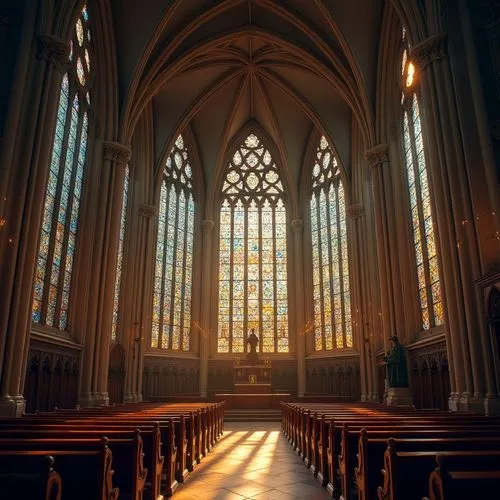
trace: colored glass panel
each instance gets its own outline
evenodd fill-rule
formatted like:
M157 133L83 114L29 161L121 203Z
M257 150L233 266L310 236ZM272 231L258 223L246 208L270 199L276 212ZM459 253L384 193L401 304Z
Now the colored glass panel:
M425 330L442 323L443 317L439 276L431 200L430 195L426 159L418 97L416 92L403 92L402 105L402 136L403 140L410 215L414 244L416 276L422 328ZM402 58L403 80L408 88L413 85L415 69L412 62L408 60L409 47L405 33L403 29L403 54Z
M269 151L255 134L250 134L234 154L227 168L223 182L219 224L219 292L217 352L244 353L247 348L245 342L248 330L254 328L260 339L258 350L269 353L288 352L288 314L286 209L283 199L283 188L278 169Z
M316 351L353 347L352 337L349 277L347 230L344 192L337 161L335 155L326 138L322 136L316 151L316 158L312 170L312 184L313 190L310 203L311 215L311 226L313 286L314 343Z
M155 281L153 297L153 324L150 347L186 351L191 349L191 312L195 205L192 190L192 169L186 141L179 135L166 160L160 193L155 265Z
M60 329L67 329L69 314L72 272L74 260L81 194L87 153L88 133L88 114L89 102L81 100L79 96L89 94L89 84L91 52L88 22L88 9L84 7L74 26L68 70L61 83L44 206L33 295L33 322ZM81 63L85 59L86 69Z

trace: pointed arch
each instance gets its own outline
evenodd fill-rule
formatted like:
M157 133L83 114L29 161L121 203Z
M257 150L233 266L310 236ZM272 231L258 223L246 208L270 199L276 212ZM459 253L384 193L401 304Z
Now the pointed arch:
M287 199L280 171L266 142L254 132L252 128L240 143L229 151L230 157L225 169L219 193L219 284L217 351L221 353L242 353L246 351L247 330L254 329L258 333L259 339L258 351L266 353L289 352L287 269Z
M311 234L312 256L312 273L314 333L314 346L316 351L353 348L353 337L351 317L351 302L345 189L338 161L334 151L326 137L323 135L316 140L315 154L312 160L312 172L310 172L309 218Z
M414 246L414 261L416 270L421 318L421 328L426 330L443 323L443 304L440 281L434 218L430 187L428 177L428 168L423 136L424 132L420 109L418 81L415 67L410 57L410 44L404 26L401 31L400 46L400 60L399 75L401 79L401 95L400 102L401 106L402 146L406 171L406 182L408 193L410 216Z
M187 351L191 349L191 322L195 209L193 182L194 175L189 149L183 134L179 134L166 159L160 188L153 299L152 332L150 346L154 348Z
M33 322L63 330L67 329L74 258L82 195L83 178L88 156L89 120L94 80L93 61L93 37L91 33L89 11L85 3L76 21L70 43L70 51L67 71L63 77L60 90L47 189L45 198L34 286L32 318Z

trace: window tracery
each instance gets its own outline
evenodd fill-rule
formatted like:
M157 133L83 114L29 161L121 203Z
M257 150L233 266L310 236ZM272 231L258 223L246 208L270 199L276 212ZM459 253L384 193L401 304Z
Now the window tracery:
M326 138L322 136L316 151L316 157L312 173L312 194L310 199L313 276L315 351L339 349L353 346L351 310L346 213L344 190L336 158Z
M53 327L63 330L67 328L73 266L79 218L79 212L88 142L90 97L92 75L90 63L92 51L88 9L84 6L76 22L72 39L67 72L63 77L60 90L47 189L45 198L34 286L32 309L32 322Z
M193 195L193 173L187 146L182 135L179 135L167 159L160 194L155 270L151 347L185 351L190 349L193 246L195 206Z
M443 307L441 293L436 242L426 160L422 132L421 114L416 85L416 77L415 68L409 57L409 44L406 32L403 28L402 39L402 54L401 75L402 89L401 96L402 132L410 215L412 226L416 272L422 328L427 330L443 322Z
M259 337L258 352L271 353L289 352L288 327L287 250L287 218L283 187L279 172L270 152L256 135L251 132L235 153L227 168L222 189L222 201L220 210L219 243L219 286L217 351L221 353L242 353L246 351L246 339L249 330L254 328Z

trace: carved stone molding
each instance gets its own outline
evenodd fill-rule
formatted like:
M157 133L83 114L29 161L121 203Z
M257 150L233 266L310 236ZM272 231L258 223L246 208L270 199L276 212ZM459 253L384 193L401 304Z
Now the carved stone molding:
M49 63L54 65L60 72L64 72L68 64L70 49L69 44L65 41L51 34L40 34L38 37L38 46L37 57L41 59L46 59Z
M128 147L116 142L111 141L107 141L103 143L103 157L105 160L109 160L115 163L125 165L129 161L131 156L131 152Z
M410 56L415 65L421 70L425 68L428 64L446 57L446 34L438 34L429 37L413 47L410 52Z
M364 206L361 204L352 204L346 208L346 215L351 218L356 219L364 215Z
M387 144L379 144L365 151L365 158L368 162L370 168L373 168L384 163L389 163L389 149Z
M301 232L303 231L303 220L301 219L295 219L291 221L291 226L294 233Z
M205 219L202 223L203 230L205 233L209 233L213 230L215 225L213 220L209 219Z
M144 204L140 204L139 207L139 216L147 218L152 219L156 216L156 207L153 205Z

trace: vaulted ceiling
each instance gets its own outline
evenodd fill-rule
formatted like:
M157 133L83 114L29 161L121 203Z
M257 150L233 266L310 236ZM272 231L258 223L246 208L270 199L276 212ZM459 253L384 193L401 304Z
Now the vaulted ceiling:
M347 171L350 167L352 122L356 121L367 143L373 138L373 114L379 34L384 0L141 0L112 0L117 49L122 113L122 139L129 141L138 118L149 103L153 103L155 162L157 166L180 130L189 125L195 136L206 178L211 176L235 134L248 122L257 122L275 143L296 182L300 182L300 170L311 132L316 129L329 137Z

